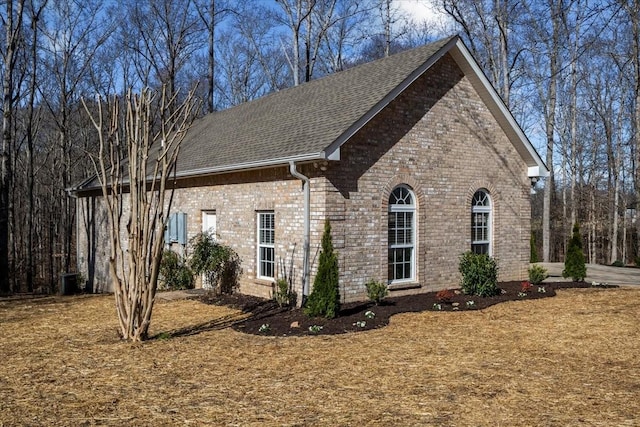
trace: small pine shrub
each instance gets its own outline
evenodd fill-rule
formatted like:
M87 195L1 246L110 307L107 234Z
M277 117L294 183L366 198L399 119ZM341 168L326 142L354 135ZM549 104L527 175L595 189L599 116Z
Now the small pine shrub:
M192 252L190 259L190 267L197 274L204 274L207 281L212 287L216 291L223 294L232 294L234 290L238 287L238 280L242 271L241 264L241 260L237 253L230 247L219 243L208 233L200 233L191 240Z
M582 248L582 241L579 228L579 223L574 223L572 238L569 243L567 253L565 259L565 267L562 274L565 278L570 277L575 281L583 281L586 276L586 267L584 254Z
M160 265L159 276L161 284L161 289L166 290L175 290L192 289L194 286L194 278L193 273L189 267L184 261L180 255L173 251L164 249Z
M618 267L623 267L626 265L620 260L615 260L611 265L611 266Z
M320 253L318 264L318 268L314 282L313 289L306 303L305 314L310 317L314 317L323 316L327 318L333 318L338 315L340 308L339 279L339 275L337 254L334 251L331 235L331 227L328 218L325 223L322 239L322 249Z
M538 254L537 249L535 235L532 231L530 239L530 263L535 263L539 262Z
M547 270L541 266L537 265L532 265L528 270L529 282L536 286L540 284L543 280L545 280L548 276Z
M461 287L465 294L485 297L498 295L501 291L497 286L497 280L498 268L496 259L485 254L478 254L468 251L460 256L459 270L462 275Z
M442 303L450 303L455 295L456 294L452 291L448 289L443 289L445 290L441 290L436 293L436 300L437 300Z
M388 289L387 285L381 282L375 281L373 279L366 283L366 287L368 298L377 305L388 295Z
M274 290L274 299L280 308L292 306L295 301L295 295L292 291L288 280L282 278L277 280Z

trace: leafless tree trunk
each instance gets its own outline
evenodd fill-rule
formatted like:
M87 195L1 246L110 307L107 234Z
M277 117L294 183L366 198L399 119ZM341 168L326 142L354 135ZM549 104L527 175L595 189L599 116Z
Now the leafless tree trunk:
M392 16L391 11L391 0L383 0L381 11L382 18L384 27L384 56L387 57L390 55L392 35L391 34Z
M130 21L125 22L122 29L124 42L127 48L134 52L139 76L143 84L152 87L164 86L170 97L176 92L179 86L181 74L187 63L200 47L204 41L205 34L201 20L196 11L194 0L140 0L132 3L128 10L129 18L134 25L130 27Z
M208 113L215 111L215 101L214 97L215 91L215 44L216 26L223 16L230 12L231 10L226 3L220 0L205 0L198 3L197 10L200 17L206 28L208 49L207 54L207 95L206 110Z
M551 203L555 185L554 178L554 164L553 160L555 136L556 116L557 89L560 66L560 34L562 7L562 0L549 0L551 20L552 27L551 38L548 42L548 62L549 77L547 82L546 95L546 101L543 107L545 122L545 131L547 147L546 158L546 163L550 170L550 174L545 183L543 205L543 261L548 263L551 259ZM542 95L540 99L545 99Z
M12 236L10 224L11 200L11 191L13 184L12 157L13 143L13 120L15 96L14 76L22 24L24 0L19 0L14 11L14 0L6 0L6 20L3 24L6 30L5 41L3 86L3 109L2 148L0 162L0 272L0 293L10 293L11 284L9 270L9 249Z
M120 115L118 98L112 100L108 113L104 111L103 101L99 103L97 115L93 115L84 101L85 109L98 133L100 151L95 163L108 219L110 246L110 275L114 285L116 304L121 336L125 340L140 341L147 338L156 293L158 276L164 242L164 231L171 206L173 191L172 179L181 143L192 122L198 107L194 101L194 91L190 92L183 103L176 104L177 92L170 97L164 87L159 100L159 111L154 113L153 106L156 101L154 93L145 88L139 95L128 92L124 101L124 116ZM155 132L154 119L160 118L159 130Z
M519 64L520 51L517 47L517 40L514 21L521 12L521 1L493 0L440 0L445 12L457 23L477 60L482 64L485 71L506 105L510 106L511 100L510 89L519 75L515 72Z
M291 31L292 50L291 54L287 53L287 57L293 77L293 85L297 87L300 83L300 42L303 24L309 19L317 0L276 0L281 7L286 17L286 23Z
M38 79L38 22L47 2L46 0L37 7L32 0L29 4L29 11L32 33L30 58L31 62L31 76L28 89L29 95L27 107L27 119L25 133L27 144L26 175L27 197L26 228L27 239L26 244L26 277L27 291L32 292L34 288L34 275L35 271L34 256L34 240L35 198L34 185L35 187L34 150L35 140L37 136L40 118L35 111L35 101Z
M632 83L633 87L632 91L633 105L632 125L633 137L633 143L636 157L633 159L635 164L634 177L634 184L636 200L635 205L636 212L640 212L640 1L636 0L630 1L619 1L626 13L631 29L631 55L630 60L632 72ZM636 239L640 241L640 220L636 220ZM637 250L640 252L640 243Z

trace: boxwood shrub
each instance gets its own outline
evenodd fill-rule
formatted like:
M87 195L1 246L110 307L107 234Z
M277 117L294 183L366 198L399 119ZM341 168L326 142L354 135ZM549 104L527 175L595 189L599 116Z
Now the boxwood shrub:
M465 294L485 297L499 294L500 290L497 286L497 280L498 268L496 259L485 254L478 254L468 251L460 256L459 270L462 275L461 285L462 289Z

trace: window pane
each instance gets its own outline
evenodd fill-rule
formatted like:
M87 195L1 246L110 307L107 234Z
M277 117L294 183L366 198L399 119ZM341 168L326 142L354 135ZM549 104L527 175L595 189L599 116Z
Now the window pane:
M486 191L480 190L475 193L472 201L471 232L472 245L471 250L476 253L483 254L489 254L490 252L491 228L491 199Z
M388 278L390 281L409 280L413 278L414 264L413 254L414 248L414 235L415 231L414 218L415 207L414 206L414 195L409 189L403 186L399 186L393 190L389 198L388 227Z
M472 252L476 253L477 254L489 254L489 244L487 243L480 244L474 243L476 244L472 244Z
M260 276L269 277L274 277L274 248L264 247L260 247Z
M481 190L476 192L473 197L472 206L486 206L486 207L490 206L490 200L488 194L484 191Z
M275 242L275 217L274 213L267 212L258 214L258 276L274 278L275 262L275 250L273 246Z

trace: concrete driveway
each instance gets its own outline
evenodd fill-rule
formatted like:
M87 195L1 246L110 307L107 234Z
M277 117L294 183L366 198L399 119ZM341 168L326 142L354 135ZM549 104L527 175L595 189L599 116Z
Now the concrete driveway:
M587 264L587 276L585 281L590 282L606 283L612 285L624 286L625 285L640 285L640 268L614 267L595 264ZM550 276L548 280L555 280L562 279L562 272L564 268L564 263L536 263L546 268Z

